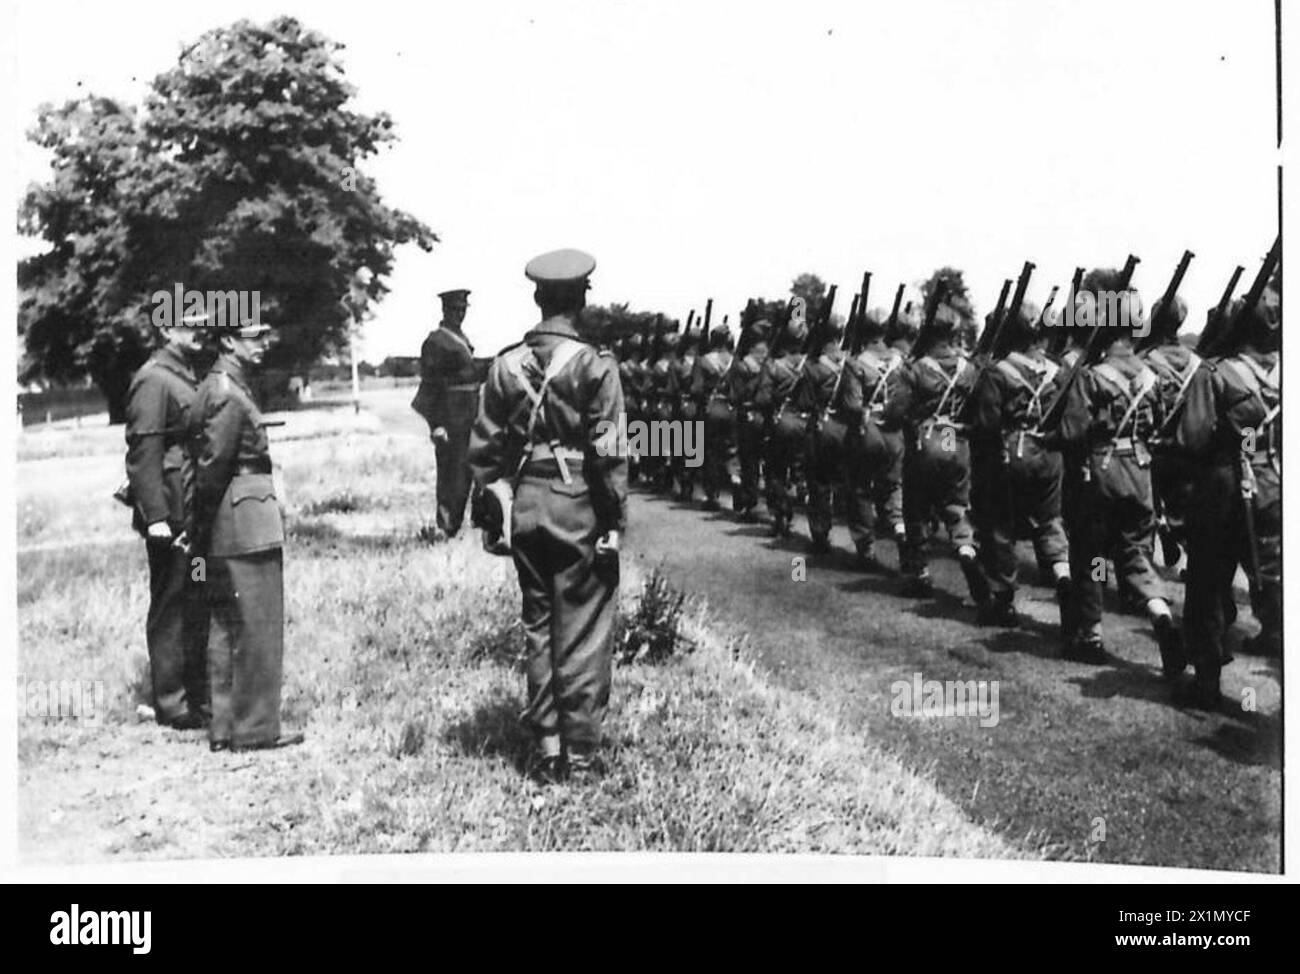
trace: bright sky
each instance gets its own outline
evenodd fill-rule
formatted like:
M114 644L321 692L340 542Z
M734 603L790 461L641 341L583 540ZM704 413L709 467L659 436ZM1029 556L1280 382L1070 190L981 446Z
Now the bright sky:
M750 294L781 297L796 274L809 270L840 286L842 313L866 268L873 271L873 304L885 304L899 281L915 282L943 263L963 268L982 312L1027 258L1038 264L1029 296L1039 301L1077 265L1119 265L1130 250L1143 258L1135 280L1150 301L1159 293L1185 247L1197 253L1183 287L1198 326L1237 262L1247 266L1244 289L1277 232L1273 0L1088 0L730 3L715 2L347 3L232 2L210 5L19 0L15 80L19 127L30 126L37 106L89 91L139 102L145 84L204 30L245 16L262 22L284 11L346 45L345 66L364 110L385 109L395 120L400 142L369 165L387 201L422 217L444 241L432 254L401 250L390 294L366 329L364 355L413 354L437 317L435 292L451 287L473 288L467 332L484 353L516 339L537 318L522 265L538 252L568 245L588 250L599 260L590 300L680 315L714 297L716 315L736 313ZM30 145L18 151L20 186L44 175L44 156Z

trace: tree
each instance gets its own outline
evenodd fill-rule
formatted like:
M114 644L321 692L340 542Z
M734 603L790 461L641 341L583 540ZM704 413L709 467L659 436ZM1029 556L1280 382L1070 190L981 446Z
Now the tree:
M943 303L956 312L960 319L959 332L963 339L969 342L973 341L977 328L975 311L962 270L949 266L944 266L937 269L924 281L918 286L924 301L928 303L931 293L938 282L943 281L945 288L945 295Z
M428 251L438 237L418 219L386 205L359 165L395 139L388 115L365 116L347 108L355 90L345 81L336 44L291 18L281 17L264 26L244 21L210 31L181 54L175 67L154 79L140 111L94 96L42 109L30 138L53 153L53 180L29 190L19 207L19 232L44 238L50 249L19 264L19 327L31 365L28 377L66 381L89 374L108 398L111 421L121 421L129 378L159 339L151 323L152 293L176 288L259 294L261 320L277 329L266 366L302 370L319 357L344 350L350 318L341 301L357 268L369 268L368 300L383 298L396 244L413 242Z
M796 277L793 281L790 288L790 295L804 299L807 312L810 317L817 312L827 292L827 285L818 275L806 272Z

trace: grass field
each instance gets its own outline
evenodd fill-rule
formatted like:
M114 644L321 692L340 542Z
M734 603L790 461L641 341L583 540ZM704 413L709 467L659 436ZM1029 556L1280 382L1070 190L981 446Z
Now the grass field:
M148 595L143 550L109 493L121 477L122 430L102 428L23 433L18 446L18 542L19 674L27 680L100 681L107 710L101 722L19 716L19 804L20 858L27 863L408 851L565 850L789 851L982 857L1044 855L1043 850L1018 848L971 822L934 785L861 736L847 732L808 696L776 686L747 661L747 650L688 603L685 627L694 647L661 663L617 666L607 732L610 773L596 784L540 788L520 774L528 742L516 719L523 703L516 593L510 562L483 554L472 536L434 547L417 540L431 510L432 452L426 439L382 431L374 417L346 409L293 413L286 427L272 430L288 516L285 723L306 733L306 744L279 752L212 755L202 734L162 729L139 713L149 687L142 629ZM644 580L624 571L624 605L630 611Z

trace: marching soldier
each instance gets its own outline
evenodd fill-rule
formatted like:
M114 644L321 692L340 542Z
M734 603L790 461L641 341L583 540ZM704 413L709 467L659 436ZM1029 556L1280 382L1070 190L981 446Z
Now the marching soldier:
M788 323L762 368L754 404L763 415L768 433L763 459L763 474L767 507L772 520L771 535L779 538L789 536L796 495L797 464L803 452L808 431L808 417L799 413L791 403L806 357L800 349L807 329L801 318L794 316Z
M932 338L926 353L895 370L885 422L904 428L905 444L903 493L905 536L900 567L905 580L903 593L915 597L929 597L934 590L924 551L925 527L934 512L946 526L971 594L978 607L989 601L988 584L978 562L973 529L969 518L970 494L970 450L967 430L955 420L971 392L976 370L955 345L959 316L945 305L939 305L934 316Z
M1201 359L1193 350L1179 342L1177 334L1187 315L1187 306L1181 297L1176 296L1167 310L1159 300L1154 304L1150 322L1153 344L1142 356L1146 364L1155 374L1158 382L1156 393L1161 403L1162 415L1169 416L1185 394L1194 374L1200 367ZM1157 511L1157 527L1166 566L1179 567L1183 560L1186 543L1185 517L1197 468L1185 458L1166 451L1157 451L1152 459L1151 474Z
M843 471L848 526L860 568L879 571L880 565L873 551L877 528L885 530L902 549L904 541L902 471L904 448L902 431L884 422L891 376L905 361L904 355L886 344L886 319L882 309L872 309L862 317L855 341L862 343L859 353L847 359L837 409L847 425Z
M460 528L469 494L470 478L466 457L470 432L477 408L481 369L474 359L472 346L462 331L462 324L467 313L469 289L453 289L439 293L443 309L440 327L429 333L421 349L421 383L411 406L427 420L436 452L437 472L437 497L436 526L439 539L456 535Z
M205 727L210 713L207 680L208 611L200 583L192 577L187 531L192 515L193 466L186 430L199 383L194 371L202 349L199 329L206 323L206 316L184 318L180 326L167 329L166 341L134 375L128 393L126 415L126 467L134 528L145 538L150 580L150 603L145 629L156 721L182 730Z
M692 423L697 419L698 410L695 399L691 395L691 385L700 342L700 333L696 331L685 331L679 338L677 355L668 376L667 388L673 411L673 419L683 424ZM695 471L686 465L686 456L682 455L670 459L670 471L677 484L679 500L686 503L693 502L695 486Z
M769 339L771 324L762 318L743 331L732 363L723 380L724 388L735 418L735 438L739 470L739 482L733 493L733 509L743 521L752 520L759 497L759 487L765 427L763 415L757 403L765 365L770 354Z
M1071 591L1068 549L1061 509L1062 458L1059 452L1050 449L1039 429L1045 408L1054 399L1060 367L1045 354L1046 340L1038 309L1025 302L1013 319L1005 322L1007 352L983 371L974 392L971 412L973 505L979 552L992 595L977 621L1011 628L1019 624L1014 602L1017 583L1016 540L1028 532L1040 565L1050 570L1062 613L1063 626L1068 627L1067 608Z
M536 738L531 773L545 783L598 773L602 723L609 698L619 573L618 549L626 518L626 458L619 455L616 429L625 405L615 359L589 345L578 329L595 260L579 250L557 250L528 262L524 274L536 284L535 297L543 318L520 343L503 350L490 366L468 454L481 501L493 496L495 487L507 483L513 494L513 513L503 513L523 598L528 704L523 716ZM481 504L476 506L475 524L486 526L488 520Z
M1191 704L1212 710L1220 704L1220 672L1229 657L1226 649L1224 606L1231 603L1232 578L1239 563L1251 577L1251 600L1262 629L1246 648L1265 655L1280 656L1282 641L1281 516L1281 417L1278 309L1271 299L1241 314L1227 354L1214 365L1205 364L1191 377L1181 415L1177 421L1174 445L1197 472L1187 511L1188 560L1184 620L1187 652L1196 674L1188 690ZM1182 659L1165 672L1173 677L1183 670Z
M842 328L828 322L820 331L825 335L815 358L808 356L791 400L792 410L803 418L807 429L804 451L808 490L807 513L810 535L810 551L816 555L830 551L829 537L833 520L833 493L843 467L847 425L834 411L843 381L846 356L840 347Z
M658 422L670 422L674 417L675 412L669 386L670 378L676 367L676 335L658 329L651 356L647 363L645 387L646 392L648 419ZM650 486L658 492L670 491L672 484L671 457L654 456L647 458Z
M1073 632L1067 636L1066 657L1085 662L1103 662L1106 657L1101 633L1103 593L1107 558L1112 556L1122 580L1136 593L1155 630L1166 670L1182 658L1180 641L1162 585L1150 562L1150 546L1154 523L1148 442L1159 421L1159 400L1155 393L1157 378L1134 353L1132 324L1142 320L1141 302L1135 290L1122 291L1119 302L1099 302L1097 346L1103 361L1083 367L1071 388L1059 429L1066 455L1080 464L1069 512L1069 548L1073 595L1070 606Z
M643 422L646 417L642 399L641 389L644 373L644 349L641 333L634 332L625 337L622 344L619 366L620 383L624 391L628 424ZM640 464L638 456L628 455L628 480L630 484L636 483L640 475Z
M248 372L262 363L269 326L256 324L224 330L219 337L220 355L199 388L190 419L195 462L195 543L204 560L207 595L211 613L209 661L212 707L210 746L213 751L274 748L302 742L302 734L282 734L280 715L284 627L282 557L284 534L280 504L276 496L266 430L248 382Z
M703 482L705 497L704 510L718 510L718 495L728 480L727 465L729 446L733 437L734 413L726 393L725 380L732 363L732 341L730 332L725 325L712 328L708 337L709 350L695 360L689 392L696 404L696 411L705 424Z

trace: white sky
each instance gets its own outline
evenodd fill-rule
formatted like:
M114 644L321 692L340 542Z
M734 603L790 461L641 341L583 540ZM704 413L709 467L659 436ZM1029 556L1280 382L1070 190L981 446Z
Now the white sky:
M20 131L31 124L37 106L91 91L139 102L145 85L203 30L246 16L262 22L283 11L347 45L344 64L364 110L388 110L401 141L369 165L386 200L423 218L444 240L432 253L401 249L389 296L367 327L364 355L413 354L437 315L435 292L457 285L474 289L466 330L484 353L515 339L537 318L522 266L534 254L563 245L587 249L599 260L590 300L684 315L712 295L716 314L735 313L751 293L776 298L805 269L839 284L842 313L866 268L873 271L873 304L886 304L898 281L915 282L943 263L964 268L981 312L1027 258L1039 265L1029 295L1039 301L1077 265L1119 264L1130 250L1143 258L1134 282L1154 299L1185 247L1197 253L1183 288L1198 326L1237 262L1252 276L1277 231L1273 0L1179 3L1160 0L1019 0L756 4L710 2L368 3L111 3L19 0L14 91ZM19 187L44 175L43 153L23 142L17 156Z

